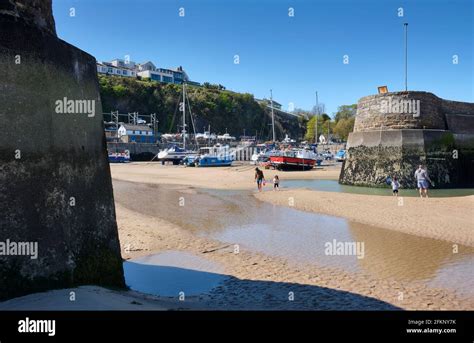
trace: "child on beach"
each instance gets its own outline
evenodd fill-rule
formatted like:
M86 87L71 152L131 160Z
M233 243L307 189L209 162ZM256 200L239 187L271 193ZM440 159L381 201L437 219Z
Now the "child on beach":
M400 184L397 178L398 177L394 177L392 181L391 182L393 196L398 196L398 195Z
M274 190L279 190L279 179L278 175L275 175L273 179Z

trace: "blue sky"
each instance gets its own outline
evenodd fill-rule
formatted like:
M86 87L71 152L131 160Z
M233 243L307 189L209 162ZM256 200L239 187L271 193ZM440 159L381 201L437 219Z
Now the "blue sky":
M286 110L291 102L298 108L310 109L315 103L315 90L329 115L334 113L339 105L356 103L360 97L377 93L377 86L387 85L390 91L404 90L404 56L403 23L409 22L409 51L408 90L425 90L447 99L474 102L473 47L473 0L397 0L366 0L356 1L342 0L306 1L255 0L53 0L53 9L59 37L93 55L99 60L107 60L128 55L136 62L150 60L160 67L174 67L182 65L193 81L224 84L230 90L253 93L258 98L268 97L272 88L274 97ZM294 8L294 17L287 16L289 7ZM343 64L343 55L349 55L349 64ZM399 17L397 10L401 7L404 11L404 17ZM458 55L459 64L453 64L453 55ZM185 17L178 16L181 6L185 11ZM239 55L240 63L234 64L234 55ZM71 7L75 9L75 17L69 16Z

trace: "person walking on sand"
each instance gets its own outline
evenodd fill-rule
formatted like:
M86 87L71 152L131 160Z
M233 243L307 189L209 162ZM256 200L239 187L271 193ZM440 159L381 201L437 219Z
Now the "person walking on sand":
M419 189L419 193L421 198L425 197L428 198L428 189L429 185L428 182L432 183L424 166L420 164L414 175L416 179L417 183L417 188Z
M259 192L262 191L262 185L264 181L264 176L263 171L261 171L257 166L255 169L255 180L257 183L258 190Z
M393 196L397 196L398 197L399 190L400 184L396 176L395 176L391 182L392 190L392 192Z
M280 183L278 175L275 175L273 179L274 190L279 190L279 181Z

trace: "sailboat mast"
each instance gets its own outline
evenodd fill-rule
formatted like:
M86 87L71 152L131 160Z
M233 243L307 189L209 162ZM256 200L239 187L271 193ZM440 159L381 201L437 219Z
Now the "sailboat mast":
M318 93L316 90L316 110L315 131L315 143L318 144L318 128L319 110Z
M275 134L274 117L273 100L272 95L272 91L270 88L270 103L271 107L272 121L272 131L273 143L275 143Z
M186 122L185 117L186 115L185 110L186 106L185 97L185 82L183 82L183 119L182 117L183 125L182 133L183 135L183 149L186 149Z

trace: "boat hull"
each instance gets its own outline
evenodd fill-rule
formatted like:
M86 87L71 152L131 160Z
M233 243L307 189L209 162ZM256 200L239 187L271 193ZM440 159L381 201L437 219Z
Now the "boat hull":
M232 160L222 159L214 157L204 157L206 158L201 158L197 163L198 168L199 167L220 167L231 166L233 161Z
M270 156L270 162L276 169L281 170L309 170L313 168L317 160L311 159L306 159L297 157L279 156Z
M108 158L109 163L126 163L130 162L130 157L121 156L117 156L109 155Z

